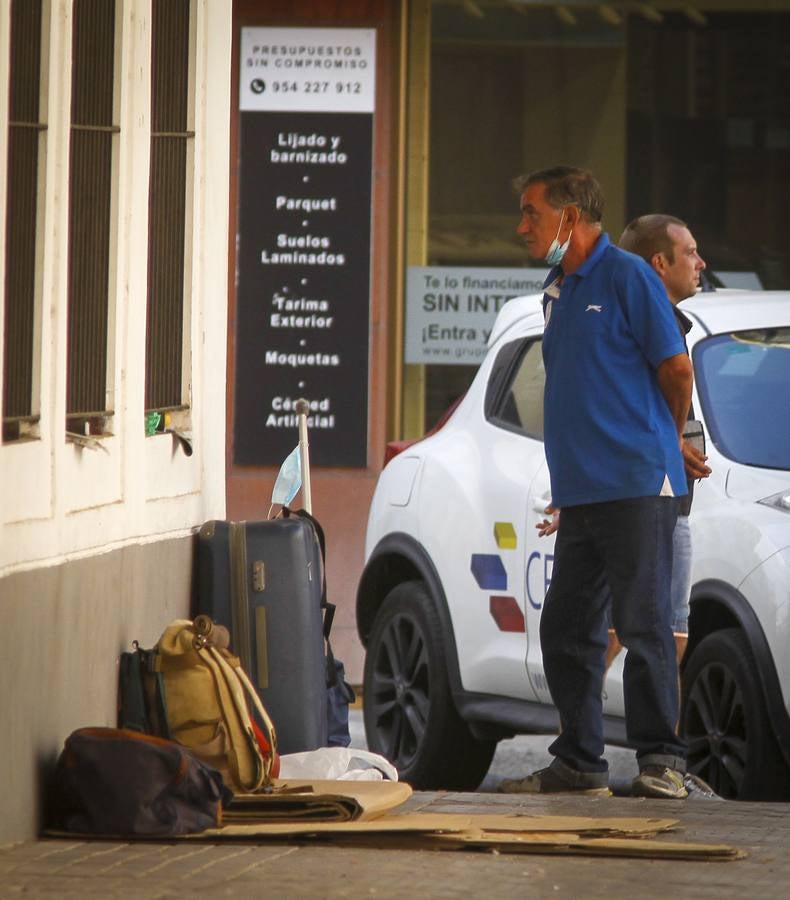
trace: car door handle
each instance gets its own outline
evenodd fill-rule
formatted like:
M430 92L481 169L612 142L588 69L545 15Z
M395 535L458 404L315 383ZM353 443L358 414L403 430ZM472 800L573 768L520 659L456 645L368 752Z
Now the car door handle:
M547 495L542 497L532 497L532 507L533 511L543 514L545 514L545 509L551 502L551 497Z

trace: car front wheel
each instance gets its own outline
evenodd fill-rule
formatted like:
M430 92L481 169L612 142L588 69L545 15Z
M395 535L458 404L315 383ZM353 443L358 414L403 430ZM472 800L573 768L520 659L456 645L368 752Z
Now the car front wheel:
M418 789L473 790L479 785L489 768L497 742L476 740L456 711L450 692L440 621L424 582L402 582L388 594L376 618L367 647L364 672L364 718L368 747L391 761L398 769L400 778Z
M719 795L730 799L755 800L783 800L789 795L790 775L774 736L757 673L753 654L744 634L737 628L715 631L704 638L694 650L684 670L681 733L688 743L688 769L709 783Z

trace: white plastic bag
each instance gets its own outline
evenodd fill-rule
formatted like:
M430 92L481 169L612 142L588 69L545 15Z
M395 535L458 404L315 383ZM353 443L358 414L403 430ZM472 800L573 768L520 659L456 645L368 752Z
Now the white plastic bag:
M361 781L387 780L398 781L398 773L394 766L381 755L369 751L348 747L325 747L310 751L281 755L279 779L291 778L308 779Z

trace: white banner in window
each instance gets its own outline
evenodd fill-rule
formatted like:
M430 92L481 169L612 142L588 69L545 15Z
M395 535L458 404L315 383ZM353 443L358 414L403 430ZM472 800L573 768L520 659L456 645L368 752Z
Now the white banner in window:
M239 80L239 105L241 111L337 112L373 112L375 107L375 29L297 28L246 27L241 29L241 50Z
M498 312L506 302L514 297L540 293L549 269L472 268L458 267L409 267L407 275L406 322L404 361L408 363L456 365L478 365L486 354L486 344Z

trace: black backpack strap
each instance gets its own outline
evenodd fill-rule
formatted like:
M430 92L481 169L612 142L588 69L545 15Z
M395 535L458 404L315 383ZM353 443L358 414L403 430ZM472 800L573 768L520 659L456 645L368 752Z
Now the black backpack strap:
M156 651L141 649L135 641L134 650L122 653L120 658L118 696L118 727L170 739L171 734L168 722L166 703L161 673L155 668Z
M337 683L338 678L336 664L329 637L335 613L336 607L333 603L326 602L324 614L324 634L326 649L327 685L333 688Z
M144 677L139 650L122 652L120 658L118 692L118 727L144 733L150 733L150 724L148 719L143 682Z

